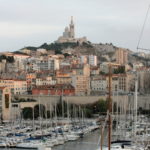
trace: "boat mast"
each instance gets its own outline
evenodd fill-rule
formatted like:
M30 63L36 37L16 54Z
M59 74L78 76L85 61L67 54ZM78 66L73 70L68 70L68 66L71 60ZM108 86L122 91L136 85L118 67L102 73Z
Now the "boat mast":
M39 105L38 103L39 107L39 113L40 125L40 130L42 133L42 127L41 114L41 104L40 97L38 97L38 99Z
M134 119L135 124L134 126L135 128L134 135L136 138L136 131L137 117L137 96L138 82L138 75L136 71L135 84L135 96L134 94L135 98L134 106L135 114L135 121Z
M57 128L57 105L55 100L55 110L54 108L55 114L55 125Z
M118 93L118 85L117 88L117 120L116 118L117 121L116 126L117 124L116 129L117 133L118 133L118 129L119 121L119 114L118 116L119 110L119 106ZM117 137L118 139L118 134Z
M34 115L35 117L34 112L34 105L32 108L32 117L33 121L32 119L33 123L33 131L35 131L35 119Z
M111 111L112 113L112 103L111 92L112 78L112 67L110 63L109 66L109 85L108 89L109 87L108 91L109 89L108 93L109 91L108 100L108 109L109 113L108 120L109 124L108 129L108 150L111 150L111 138L112 124Z
M50 118L49 119L51 127L53 126L52 114L52 110L51 101L49 104L49 110L50 114L49 112Z
M47 114L47 109L48 111L47 107L47 103L45 101L45 111L46 123L46 130L48 127L48 120L47 117L48 119Z
M69 123L69 116L70 118L69 110L69 106L68 97L67 100L67 115L68 125Z
M62 88L61 96L62 108L62 117L64 120L64 106L63 93L63 86Z

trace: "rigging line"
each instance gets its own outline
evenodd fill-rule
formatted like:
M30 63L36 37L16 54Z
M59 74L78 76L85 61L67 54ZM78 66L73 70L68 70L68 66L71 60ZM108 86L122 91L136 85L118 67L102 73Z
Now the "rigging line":
M145 18L142 28L139 39L137 46L137 51L139 49L139 45L141 41L141 37L142 38L145 26L148 16L150 8L150 5L149 5Z
M150 51L150 49L148 49L139 47L136 49L141 50Z

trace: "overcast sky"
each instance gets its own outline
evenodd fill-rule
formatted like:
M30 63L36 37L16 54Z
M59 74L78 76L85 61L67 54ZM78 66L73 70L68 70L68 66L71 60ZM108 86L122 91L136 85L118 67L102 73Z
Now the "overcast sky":
M70 16L74 16L76 38L77 37L87 36L88 40L94 43L112 43L117 46L128 48L132 50L136 50L137 43L147 10L150 3L150 0L0 0L0 51L12 51L17 50L25 46L39 46L45 42L50 43L56 40L62 33L65 27L69 24L70 20ZM150 48L150 14L149 14L140 47Z

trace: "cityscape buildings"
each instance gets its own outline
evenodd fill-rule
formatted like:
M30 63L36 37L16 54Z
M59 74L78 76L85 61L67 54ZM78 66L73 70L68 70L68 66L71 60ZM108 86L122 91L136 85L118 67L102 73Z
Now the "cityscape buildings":
M9 112L11 106L17 106L15 105L11 105L12 101L16 95L33 95L62 96L60 95L69 96L96 96L105 95L108 93L109 81L108 70L108 66L111 62L112 66L112 93L119 92L125 94L135 90L135 76L134 71L137 70L139 71L139 76L138 80L139 84L139 92L144 93L149 91L150 84L146 84L149 79L149 72L150 68L146 66L143 62L139 60L139 56L145 58L145 55L137 55L133 54L127 50L122 48L115 48L112 44L104 46L104 50L100 51L97 47L102 45L100 44L98 45L87 42L86 38L75 38L75 26L73 21L73 17L71 17L71 21L69 27L66 27L62 37L61 37L54 43L56 50L50 49L38 48L33 50L28 48L24 48L17 52L7 52L1 53L0 58L0 91L1 95L0 104L0 110L1 116L5 120L10 118ZM62 48L61 52L54 54L58 49L58 42L60 46L66 43L69 45L69 48ZM128 56L133 57L138 57L137 61L132 61ZM70 48L71 44L69 43L73 43L77 46L77 50L75 47ZM79 53L75 52L78 51L80 46L83 48ZM115 49L113 51L106 48L110 47ZM93 50L94 45L96 45L95 50ZM85 49L89 50L85 54ZM95 51L98 51L96 56Z

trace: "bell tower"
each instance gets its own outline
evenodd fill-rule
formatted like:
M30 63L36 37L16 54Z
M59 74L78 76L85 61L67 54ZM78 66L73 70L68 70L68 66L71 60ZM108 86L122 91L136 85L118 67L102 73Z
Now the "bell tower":
M70 38L75 38L74 28L73 17L74 16L71 16L70 29Z

